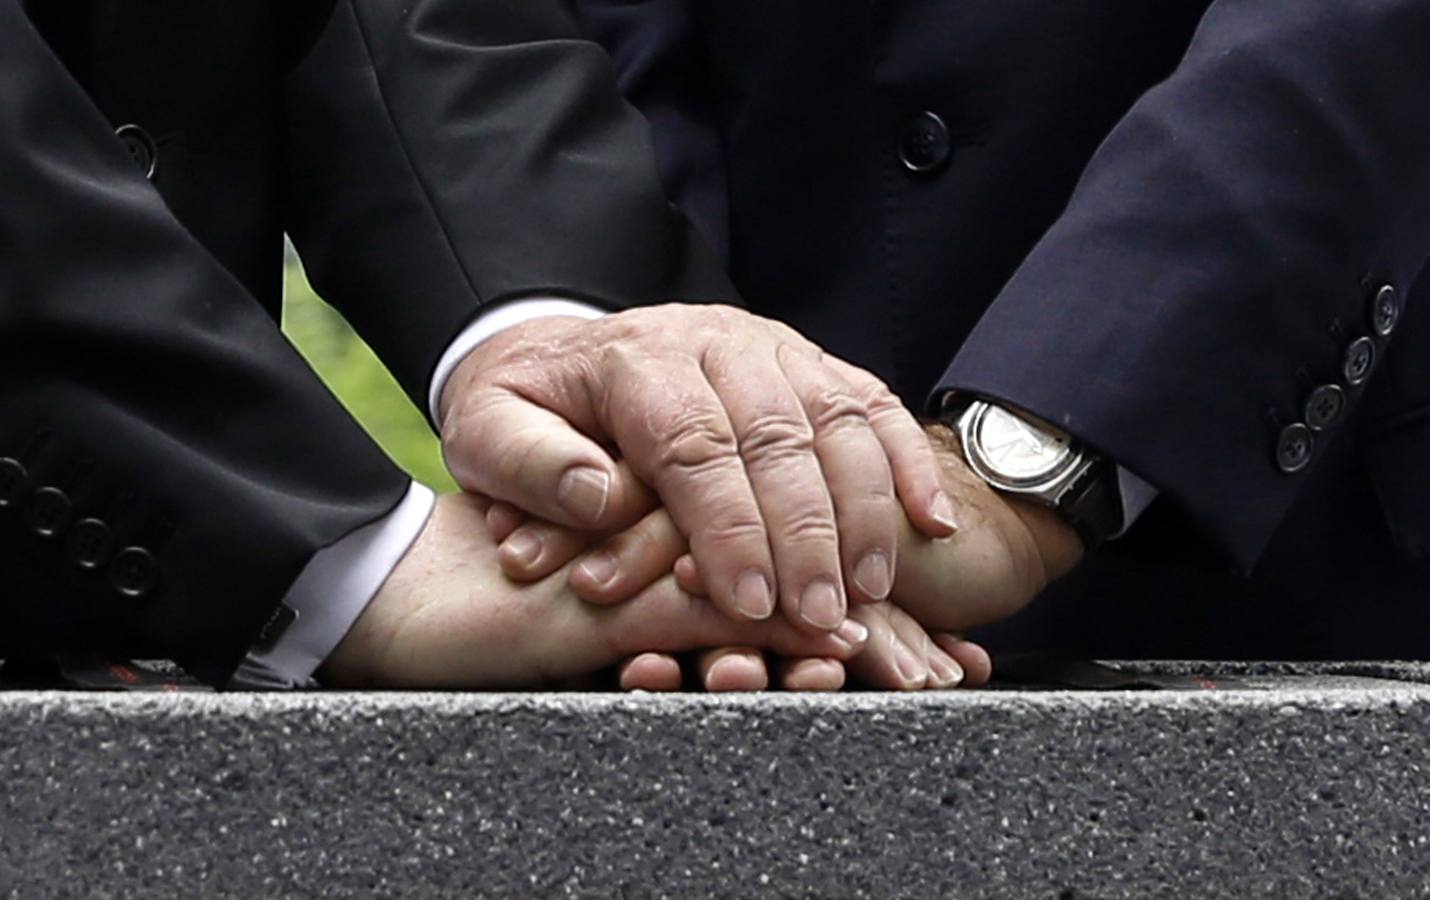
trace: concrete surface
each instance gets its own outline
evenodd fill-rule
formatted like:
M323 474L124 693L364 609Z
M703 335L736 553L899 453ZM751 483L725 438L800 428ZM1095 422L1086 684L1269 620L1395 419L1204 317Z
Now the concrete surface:
M1240 689L1106 692L973 691L940 695L730 696L331 694L269 695L0 693L0 894L11 896L359 896L1100 897L1430 897L1430 686L1425 667L1363 664L1312 676L1297 667L1242 668Z

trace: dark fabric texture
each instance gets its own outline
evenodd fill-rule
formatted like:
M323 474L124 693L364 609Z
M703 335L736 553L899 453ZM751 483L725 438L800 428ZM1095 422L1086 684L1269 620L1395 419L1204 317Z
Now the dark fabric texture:
M57 653L174 659L210 683L225 682L312 554L392 509L408 485L279 333L284 229L291 229L323 290L361 329L418 397L448 339L486 303L528 292L563 292L615 307L676 297L730 299L729 283L663 198L643 120L620 100L601 52L580 39L555 1L488 4L370 0L198 4L176 0L92 0L88 3L0 0L0 420L0 658L38 658ZM120 136L122 126L142 127L158 157L152 184Z
M341 2L330 28L287 84L286 194L290 199L288 227L320 292L333 298L424 411L431 374L441 352L480 307L529 296L561 296L587 301L611 310L673 299L738 303L719 261L667 201L657 174L648 124L622 100L608 56L581 35L556 0L521 3L430 2L405 4L384 0Z
M1109 655L1317 657L1430 655L1430 428L1430 323L1417 282L1430 246L1430 54L1430 6L1415 0L1226 0L952 3L941 0L568 0L588 32L612 50L629 96L649 114L672 197L706 230L721 236L734 282L753 311L786 320L834 352L881 373L914 408L953 388L1002 398L1064 427L1154 484L1162 495L1126 538L1112 543L1018 618L984 636L998 647L1046 647ZM1301 420L1311 390L1339 383L1349 400L1342 418L1317 438L1311 465L1290 476L1276 466L1280 430ZM947 157L923 173L903 166L899 143L926 110L945 123ZM1351 386L1342 370L1351 340L1371 337L1377 360L1369 383ZM1396 287L1403 314L1389 338L1372 331L1372 297L1386 284ZM688 174L720 179L723 198Z

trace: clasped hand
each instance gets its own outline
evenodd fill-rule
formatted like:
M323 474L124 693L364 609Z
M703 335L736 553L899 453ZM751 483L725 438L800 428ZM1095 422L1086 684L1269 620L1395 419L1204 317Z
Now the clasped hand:
M765 620L779 605L790 622L803 629L828 632L843 622L849 599L870 603L888 597L896 564L898 527L906 515L925 535L946 536L954 530L952 503L940 486L936 464L915 420L873 376L830 357L788 327L729 307L670 305L626 311L595 321L550 316L515 326L484 343L463 361L443 392L443 444L449 467L463 488L506 502L552 523L597 532L628 528L652 507L651 486L701 564L712 601L727 614L748 620Z
M1073 568L1082 556L1082 545L1075 532L1048 508L999 496L967 468L955 436L946 427L928 427L944 490L956 499L963 527L949 538L929 539L904 522L898 535L899 565L890 601L852 610L850 617L868 626L869 642L847 665L860 681L870 686L903 689L983 683L991 668L986 652L954 634L1006 618L1021 609L1050 582ZM681 533L665 510L654 510L629 530L598 540L585 533L526 518L520 511L499 503L487 512L492 535L503 541L498 556L505 573L518 582L550 576L563 566L573 591L587 601L603 605L622 604L671 572L679 588L697 598L708 592L704 578ZM647 654L628 665L622 682L628 687L666 690L680 683L676 660L664 654ZM743 648L745 676L735 686L755 690L768 680L762 658L751 648ZM843 678L829 678L818 683L818 689L836 689ZM700 663L705 684L710 685L708 655ZM535 555L518 548L533 544L542 547ZM722 659L728 650L712 655Z
M765 676L759 648L795 660L780 673L786 687L838 687L847 662L863 681L885 687L943 686L987 676L987 654L947 633L1003 616L1027 602L1071 555L1045 510L1018 510L989 491L945 444L937 455L923 428L876 377L831 357L785 326L726 307L674 305L633 310L596 320L545 316L502 331L469 354L448 381L441 402L443 448L450 468L469 496L443 498L427 528L324 670L337 683L479 686L544 683L628 659L623 680L630 687L666 687L680 672L666 652L721 647L702 659L704 681L748 687ZM520 587L498 576L500 566Z

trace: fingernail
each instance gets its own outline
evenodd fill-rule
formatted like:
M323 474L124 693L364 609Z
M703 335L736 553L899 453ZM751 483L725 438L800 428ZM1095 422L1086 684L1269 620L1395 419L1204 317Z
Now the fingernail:
M936 650L929 653L929 665L941 686L946 687L952 687L962 682L965 676L963 669L953 659Z
M603 585L613 580L616 574L618 564L614 555L606 551L601 551L592 555L578 564L578 569L582 570L587 578L597 584Z
M576 466L566 471L560 480L557 491L557 503L568 513L583 523L594 524L600 520L607 506L611 484L610 475L602 470L586 466Z
M503 544L509 554L514 556L520 562L527 565L533 564L540 557L542 550L542 543L539 538L527 531L519 529L511 534Z
M881 551L873 551L864 556L855 570L855 583L867 595L877 601L883 601L892 590L893 574L889 556Z
M869 633L867 628L859 622L852 619L846 619L835 631L835 635L852 649L862 646L867 640Z
M816 578L807 585L801 595L799 607L800 616L812 626L825 630L834 630L844 620L846 607L842 597L832 581L826 578Z
M774 600L768 579L761 573L756 571L750 571L745 573L737 580L733 602L736 611L750 619L761 620L768 618L774 610Z
M930 507L930 513L933 519L952 531L956 531L959 527L955 518L953 502L946 492L940 491L935 495Z
M894 644L896 668L905 681L911 684L922 682L928 678L929 671L922 659L906 644L901 640L895 639Z

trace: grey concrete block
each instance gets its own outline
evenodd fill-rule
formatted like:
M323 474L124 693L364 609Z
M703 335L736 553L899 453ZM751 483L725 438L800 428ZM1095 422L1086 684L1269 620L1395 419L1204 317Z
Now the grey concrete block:
M1242 670L1248 689L1111 693L975 691L938 695L726 696L331 694L269 695L0 694L0 887L8 896L257 896L318 894L402 896L1137 897L1157 896L1430 897L1430 688L1424 667L1361 668L1311 675L1293 667Z

